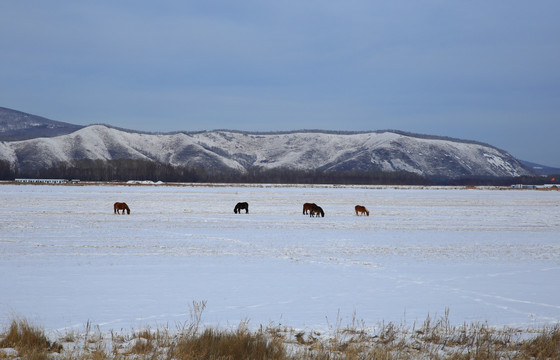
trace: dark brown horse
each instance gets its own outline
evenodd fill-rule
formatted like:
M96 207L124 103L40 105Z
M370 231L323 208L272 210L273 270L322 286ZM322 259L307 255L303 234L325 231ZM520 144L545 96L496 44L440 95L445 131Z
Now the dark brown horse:
M357 216L367 214L365 215L369 216L369 212L365 207L360 205L356 205L355 207L355 211Z
M325 216L323 209L319 206L315 204L312 204L310 211L309 210L310 217L320 216L323 217Z
M313 206L316 206L316 204L312 203L304 203L303 206L303 213L304 215L308 214L310 210L311 210Z
M115 203L114 204L114 213L117 214L122 214L124 215L126 209L127 214L130 214L130 209L126 203L122 202L117 202ZM118 212L122 209L122 213Z
M234 213L241 213L241 211L243 208L246 212L247 214L249 211L249 206L247 202L241 202L237 203L234 209Z

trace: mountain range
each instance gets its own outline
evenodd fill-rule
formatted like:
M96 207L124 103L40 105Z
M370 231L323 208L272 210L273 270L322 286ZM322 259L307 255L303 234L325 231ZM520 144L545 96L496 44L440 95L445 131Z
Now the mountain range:
M0 107L0 141L8 141L23 140L41 137L50 137L67 134L83 128L82 126L46 119L46 118L2 107Z
M186 167L201 167L209 170L245 172L251 168L335 171L364 171L375 170L408 172L430 177L454 178L471 176L490 177L511 177L536 174L532 169L505 151L483 143L449 138L415 134L392 130L365 132L334 132L315 130L283 132L256 133L225 130L156 134L144 133L101 125L80 126L51 120L5 108L0 108L0 159L19 169L36 169L52 167L61 162L70 163L82 159L98 160L139 159Z

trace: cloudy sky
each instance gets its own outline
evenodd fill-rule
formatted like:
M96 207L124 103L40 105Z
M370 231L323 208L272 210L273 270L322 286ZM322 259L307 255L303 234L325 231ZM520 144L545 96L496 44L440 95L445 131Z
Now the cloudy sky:
M120 127L149 131L232 129L262 131L312 129L357 131L391 129L481 141L501 148L521 159L560 167L560 30L560 1L432 1L316 0L252 1L45 1L7 0L0 2L0 105L56 120L78 124L105 123Z

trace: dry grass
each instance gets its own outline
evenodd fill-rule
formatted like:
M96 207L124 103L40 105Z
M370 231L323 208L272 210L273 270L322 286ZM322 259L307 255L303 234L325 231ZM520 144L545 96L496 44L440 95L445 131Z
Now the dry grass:
M560 359L560 325L557 325L553 327L546 327L542 329L539 335L532 339L521 344L520 349L520 353L524 354L526 359Z
M13 319L7 331L1 334L0 339L0 348L12 348L16 350L18 355L26 359L45 359L48 353L57 352L61 352L63 349L59 343L49 341L45 335L43 330L35 326L30 325L27 320L21 319Z
M199 334L192 336L182 336L178 338L176 344L171 352L172 359L187 360L195 359L206 360L229 359L265 359L276 360L287 359L287 352L284 344L280 341L270 338L262 331L250 332L242 323L237 330L221 330L209 328L204 330Z
M142 359L165 360L202 360L251 359L288 360L302 359L317 360L332 360L336 359L355 360L379 359L388 360L426 359L435 360L475 360L498 359L524 360L535 359L560 359L560 324L535 329L495 328L479 323L454 326L450 324L448 314L436 319L429 317L421 324L410 326L382 323L372 329L354 318L349 325L343 326L340 319L325 332L311 331L307 332L280 325L273 325L252 330L244 323L233 329L205 328L201 326L201 315L206 303L194 303L191 309L191 320L173 330L165 328L132 331L122 334L104 333L88 324L83 333L72 332L60 335L55 342L50 341L40 329L32 326L25 320L13 320L7 329L0 333L0 359L115 360Z

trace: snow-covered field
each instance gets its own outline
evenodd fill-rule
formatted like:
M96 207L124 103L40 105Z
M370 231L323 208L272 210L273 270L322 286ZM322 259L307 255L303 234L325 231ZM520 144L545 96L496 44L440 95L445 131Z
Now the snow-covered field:
M482 321L493 325L534 326L560 322L560 191L528 191L402 188L254 186L114 186L0 185L0 324L7 324L15 315L31 319L48 330L83 329L88 321L102 329L126 330L152 326L173 326L189 321L189 305L196 301L208 302L201 321L207 325L234 326L247 319L250 326L281 324L298 328L323 328L336 322L349 323L354 316L370 326L389 321L407 325L425 320L426 316L443 315L448 308L452 324ZM325 209L325 218L302 216L302 203L315 202ZM113 215L113 202L126 201L132 210L131 215ZM233 214L233 209L238 200L250 203L250 214ZM372 212L370 217L355 217L353 206L362 203Z

